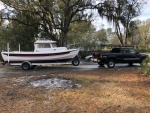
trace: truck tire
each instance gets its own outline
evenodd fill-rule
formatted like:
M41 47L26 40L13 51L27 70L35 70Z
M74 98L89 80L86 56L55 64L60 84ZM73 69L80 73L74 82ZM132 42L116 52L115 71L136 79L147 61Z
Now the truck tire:
M81 63L80 62L79 58L74 58L72 61L72 65L77 66Z
M21 67L22 67L23 70L29 70L31 67L29 63L30 62L23 62Z
M111 59L109 60L108 60L107 64L108 68L114 68L115 66L115 60Z

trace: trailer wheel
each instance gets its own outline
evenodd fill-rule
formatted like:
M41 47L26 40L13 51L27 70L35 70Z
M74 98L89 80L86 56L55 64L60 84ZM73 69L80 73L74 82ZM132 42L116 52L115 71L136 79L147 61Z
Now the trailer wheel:
M22 65L22 69L25 70L29 70L31 67L29 63L30 62L23 62Z
M109 60L108 60L107 64L108 68L113 68L115 65L115 60L111 59Z
M80 62L79 58L74 58L72 61L72 65L77 66L81 63Z

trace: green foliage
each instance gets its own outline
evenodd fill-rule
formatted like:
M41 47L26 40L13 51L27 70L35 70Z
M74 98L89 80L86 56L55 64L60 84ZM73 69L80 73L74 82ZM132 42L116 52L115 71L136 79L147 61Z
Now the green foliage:
M105 29L102 29L96 32L96 37L95 35L96 40L94 41L101 43L101 44L105 44L108 40L107 39L107 33Z
M129 28L130 23L132 19L140 14L141 7L145 2L146 1L136 0L114 0L112 3L112 0L108 0L104 1L98 8L98 11L101 17L106 17L106 18L109 22L113 22L114 24L115 30L119 40L122 45L127 45L128 40ZM124 30L124 32L122 31ZM123 30L122 29L123 27Z
M2 0L2 2L8 6L13 7L14 10L11 11L16 15L12 17L11 15L12 13L7 14L7 18L10 20L14 20L19 22L25 25L31 26L39 31L42 35L41 37L48 38L49 38L58 42L59 45L66 46L68 42L69 36L68 38L68 34L70 27L71 23L78 21L84 21L82 20L89 21L90 15L88 15L84 13L85 9L89 8L91 1L92 0L86 0L88 1L82 0L35 0L29 1L19 0ZM44 33L44 37L43 35Z
M150 46L149 47L150 41L150 29L149 31L150 25L150 20L146 20L146 21L141 22L139 29L140 37L140 43L139 44L140 48L145 49L147 51Z
M11 10L5 12L5 17L2 12L0 15L2 19L0 20L0 24L4 22L5 20L9 20L9 22L14 21L18 22L21 27L20 23L25 28L23 25L29 26L29 29L25 29L19 28L14 31L8 29L8 31L3 29L5 33L1 32L5 40L12 39L12 45L16 45L14 44L18 42L14 39L21 40L19 37L29 37L27 36L20 36L21 32L23 31L23 34L30 35L28 33L29 31L34 32L34 36L37 36L38 33L40 33L42 38L51 39L57 41L60 46L67 46L68 44L84 42L84 48L88 49L92 47L99 42L103 43L107 43L108 37L111 38L113 43L120 43L115 40L117 35L121 44L123 45L125 40L130 37L131 33L137 34L137 31L130 26L131 19L139 14L141 6L144 2L139 0L114 0L112 3L112 0L102 0L97 4L93 5L93 0L26 0L0 0L7 6L12 7ZM107 32L104 28L97 32L95 32L95 28L91 25L91 21L92 13L85 9L97 9L101 17L107 17L108 21L113 21L115 28L115 34L109 34L113 31L109 28ZM121 27L121 23L125 29L125 34L123 34ZM138 35L132 35L132 39L137 36ZM133 41L138 44L140 40L137 41ZM26 39L32 42L32 39ZM28 48L24 46L23 49ZM33 37L33 34L29 36ZM18 34L19 38L16 38ZM131 42L131 40L127 41ZM4 8L7 9L8 7ZM85 13L88 12L88 14ZM131 27L131 29L128 28ZM11 36L11 38L8 37Z
M127 36L128 34L128 45L139 47L138 46L141 40L140 39L140 32L138 27L140 23L140 21L138 20L134 20L136 21L131 21L129 24L128 32Z
M91 27L93 26L89 23L84 21L80 22L75 22L71 24L70 29L68 33L68 38L69 36L68 41L69 44L78 43L82 42L82 40L86 37L87 31L88 33L90 29L93 29Z
M146 76L150 76L150 67L148 63L150 62L150 57L148 57L143 61L142 65L141 63L142 69L141 70L145 77Z
M71 49L73 47L80 47L85 50L91 50L94 45L95 47L95 42L93 42L93 38L95 34L95 29L93 25L89 22L89 23L85 21L81 21L83 22L76 22L72 24L71 23L70 30L68 33L68 37L69 37L68 41L70 46L72 45Z
M7 29L5 28L1 29L0 32L0 37L1 49L6 49L7 47L7 43L9 43L10 47L10 49L14 51L17 50L18 50L19 46L19 43L21 47L21 51L29 51L33 50L34 46L33 47L34 40L34 36L35 30L31 27L30 27L16 23L15 22L11 24L11 27L10 25L6 27L8 28Z

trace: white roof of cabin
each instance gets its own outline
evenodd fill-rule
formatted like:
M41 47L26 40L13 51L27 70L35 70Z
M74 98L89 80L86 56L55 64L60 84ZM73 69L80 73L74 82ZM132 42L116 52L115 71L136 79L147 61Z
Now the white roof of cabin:
M44 43L56 43L56 41L48 40L37 40L36 39L35 44Z

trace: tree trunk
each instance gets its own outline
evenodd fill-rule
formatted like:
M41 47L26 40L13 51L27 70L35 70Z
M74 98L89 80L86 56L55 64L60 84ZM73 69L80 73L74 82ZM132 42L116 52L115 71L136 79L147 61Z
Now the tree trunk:
M67 47L67 32L62 32L61 35L61 46Z
M119 25L120 24L116 22L115 26L116 32L117 35L121 45L123 46L124 44L122 35Z

